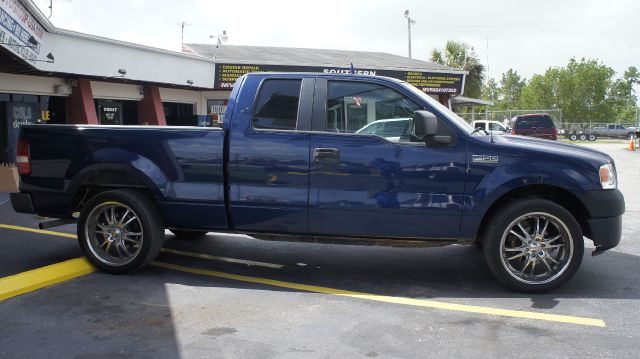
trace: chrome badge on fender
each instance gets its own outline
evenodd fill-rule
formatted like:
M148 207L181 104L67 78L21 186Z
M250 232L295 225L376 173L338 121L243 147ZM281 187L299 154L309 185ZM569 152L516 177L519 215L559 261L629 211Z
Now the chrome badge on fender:
M497 164L499 161L499 156L495 155L473 155L471 160L475 163L488 163Z

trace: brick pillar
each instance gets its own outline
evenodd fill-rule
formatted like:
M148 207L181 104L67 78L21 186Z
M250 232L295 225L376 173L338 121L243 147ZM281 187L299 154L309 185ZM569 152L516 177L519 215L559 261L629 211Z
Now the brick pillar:
M164 110L162 104L158 86L156 85L144 85L144 98L138 103L138 122L141 124L167 126Z
M77 86L72 86L72 91L66 102L68 123L73 124L99 124L90 82L88 79L81 79L76 80L78 81Z

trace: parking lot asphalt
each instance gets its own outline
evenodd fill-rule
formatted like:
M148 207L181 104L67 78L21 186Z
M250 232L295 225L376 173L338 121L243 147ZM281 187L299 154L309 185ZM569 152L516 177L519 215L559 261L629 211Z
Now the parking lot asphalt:
M640 313L640 228L640 152L628 152L622 143L588 145L611 154L616 161L620 187L627 202L621 246L593 258L587 248L582 266L570 283L550 293L529 296L508 291L493 278L477 248L457 246L417 249L306 244L264 241L240 235L211 234L199 240L178 240L168 233L166 245L156 264L131 275L112 275L96 272L0 301L0 357L131 357L318 358L372 357L389 358L460 357L640 357ZM39 220L33 216L15 214L0 194L0 223L16 227L0 227L0 278L80 257L73 225L53 228L51 233L26 232L25 228L36 228Z

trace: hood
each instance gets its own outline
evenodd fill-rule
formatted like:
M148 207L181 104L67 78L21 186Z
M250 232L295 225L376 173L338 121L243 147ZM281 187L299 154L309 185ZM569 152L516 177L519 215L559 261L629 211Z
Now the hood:
M592 162L594 165L599 166L606 163L613 163L613 159L607 154L600 151L582 146L562 143L557 141L520 136L503 135L505 136L493 136L495 144L499 146L507 146L513 148L520 149L524 152L535 152L541 154L547 154L555 156L565 157L571 159L582 159L588 162ZM487 138L490 136L484 136Z

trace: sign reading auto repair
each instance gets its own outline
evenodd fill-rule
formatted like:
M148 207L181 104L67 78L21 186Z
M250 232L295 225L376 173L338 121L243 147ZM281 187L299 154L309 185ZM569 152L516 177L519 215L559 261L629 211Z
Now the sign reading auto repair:
M441 93L452 94L460 94L462 91L462 87L464 75L457 73L444 73L412 71L379 70L371 69L360 69L356 68L353 72L356 74L385 76L403 80L415 86L421 90L427 93L437 94ZM309 72L332 73L340 73L347 74L351 73L351 68L336 68L330 67L308 66L268 65L242 64L216 64L216 68L214 89L219 90L230 90L238 77L251 72Z
M0 0L0 40L1 46L7 49L14 54L25 60L36 60L40 52L41 44L45 30L18 0Z

